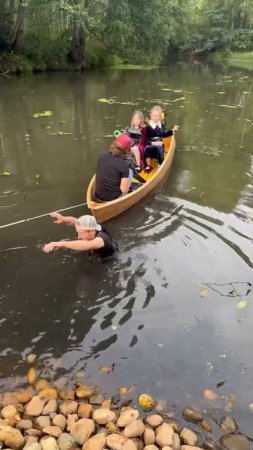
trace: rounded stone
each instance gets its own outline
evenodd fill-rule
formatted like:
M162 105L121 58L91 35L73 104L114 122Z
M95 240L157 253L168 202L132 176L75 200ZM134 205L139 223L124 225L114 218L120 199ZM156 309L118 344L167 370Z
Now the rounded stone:
M165 445L170 446L172 445L174 432L173 428L169 424L165 423L162 423L156 430L156 442L160 447L167 446Z
M153 429L151 428L145 427L145 429L143 437L145 445L150 445L155 443L155 433Z
M64 415L67 416L76 413L78 408L78 403L75 401L69 400L65 400L61 402L59 406L59 412Z
M103 450L104 447L106 442L106 437L104 433L100 433L88 439L84 445L82 446L83 450Z
M238 434L227 434L223 436L222 436L220 440L222 446L229 450L250 450L250 444L248 440L245 436Z
M126 426L123 433L126 438L130 438L137 437L141 436L144 432L145 431L145 427L143 422L141 419L137 419Z
M0 425L0 441L4 442L5 446L5 447L9 447L16 450L22 447L23 447L25 441L20 431L12 427L5 425Z
M43 450L59 450L59 448L55 439L56 438L51 437L47 437L42 439L41 439L40 443Z
M6 406L2 409L1 413L1 417L5 419L7 419L16 415L17 414L17 410L15 406L13 405L9 405L7 406Z
M77 421L71 430L71 435L79 445L83 445L90 437L91 436L95 429L95 425L93 420L84 418Z
M126 408L125 410L121 412L119 418L117 422L117 426L121 428L124 428L130 424L130 423L139 418L139 412L136 410L132 408Z
M29 402L32 398L34 394L34 392L33 388L30 387L26 389L18 392L16 394L18 401L21 404L25 404Z
M191 430L187 428L183 428L180 434L181 441L185 444L193 446L196 446L198 442L198 438L196 434Z
M114 422L116 419L116 414L112 411L108 409L102 408L98 408L100 409L95 410L93 414L93 420L100 425L104 425L108 423L109 422Z
M204 419L204 415L203 411L188 407L187 407L183 409L182 414L185 420L195 423L202 422Z
M75 398L75 390L71 389L66 389L68 390L64 390L60 391L59 396L62 400L74 400Z
M86 403L81 403L78 408L78 412L77 413L79 418L90 418L92 411L92 406L90 404Z
M234 418L232 417L227 416L223 416L220 421L220 427L221 431L225 434L230 434L236 432L238 429L239 428Z
M50 426L43 428L43 430L42 430L44 434L53 436L57 438L59 437L62 432L61 428L60 428L56 426Z
M123 450L138 450L137 447L137 446L133 440L130 439L128 440L123 444L122 449Z
M45 397L47 399L57 399L58 395L58 393L56 389L52 388L45 388L40 391L40 397L43 398Z
M59 447L60 450L68 450L72 448L76 445L76 443L72 436L68 433L62 433L59 437L57 441L57 443Z
M152 427L155 428L163 423L163 417L157 414L153 414L146 417L146 423Z
M56 399L49 399L47 403L43 409L42 414L43 415L48 415L56 412L57 410L57 403Z
M26 450L41 450L41 446L38 442L36 443L31 443L30 445L26 446L25 447Z
M180 450L181 448L181 443L179 435L175 432L174 431L172 446L173 450Z
M69 431L70 432L73 427L79 419L78 420L78 415L76 414L70 414L72 415L68 415L67 420L67 431Z
M35 421L35 425L36 425L41 429L46 428L44 427L49 427L51 424L49 416L40 416L38 417L37 417Z
M84 385L76 389L76 397L80 399L89 399L93 394L93 389L88 386L84 386Z
M39 437L42 435L42 431L34 428L33 428L26 430L26 434L30 436Z
M52 424L58 427L62 430L64 430L66 426L66 418L65 416L61 414L57 414L57 416L56 414L52 420Z
M144 450L159 450L157 446L152 444L150 445L148 445L144 447Z
M34 396L26 406L25 409L25 413L30 416L40 416L47 400L45 398L41 398L38 396Z
M16 426L17 429L24 430L31 429L33 425L31 420L29 419L23 419L19 421Z
M118 434L114 433L106 437L106 446L110 448L112 450L122 450L122 447L125 442L126 442L126 438Z

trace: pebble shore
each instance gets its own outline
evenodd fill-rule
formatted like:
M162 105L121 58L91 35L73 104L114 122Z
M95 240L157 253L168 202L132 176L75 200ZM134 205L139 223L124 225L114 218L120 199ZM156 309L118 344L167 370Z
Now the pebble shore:
M212 427L209 420L202 411L189 407L184 408L181 415L182 423L190 424L180 426L178 421L173 420L166 411L160 412L152 398L143 394L138 408L131 407L118 398L106 398L97 392L92 386L81 384L71 389L58 390L54 387L49 386L46 380L35 381L32 385L22 390L15 392L7 392L0 395L0 449L27 450L136 450L218 450L222 449L235 450L250 450L250 443L247 437L240 433L239 428L233 417L225 416L218 423L221 434L218 442L212 438Z

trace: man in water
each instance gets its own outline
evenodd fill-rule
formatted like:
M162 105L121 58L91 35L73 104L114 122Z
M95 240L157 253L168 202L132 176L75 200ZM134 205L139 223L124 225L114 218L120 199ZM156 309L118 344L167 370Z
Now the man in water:
M56 224L65 224L69 226L75 226L76 230L78 236L76 240L66 241L50 242L43 247L43 251L47 253L56 250L60 248L64 248L79 251L89 251L89 254L100 260L110 256L114 254L116 250L115 244L109 234L98 224L93 216L87 215L82 216L78 219L70 216L66 217L56 212L50 214Z

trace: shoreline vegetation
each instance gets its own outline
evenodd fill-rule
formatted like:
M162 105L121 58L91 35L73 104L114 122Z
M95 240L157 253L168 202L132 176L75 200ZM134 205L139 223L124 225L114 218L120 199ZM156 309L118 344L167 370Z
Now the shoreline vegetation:
M217 392L206 389L203 394L208 407L204 410L187 405L181 410L177 410L176 405L170 406L163 400L156 400L148 394L137 394L134 386L128 388L121 385L112 397L102 394L97 385L77 383L70 387L66 377L62 377L57 381L51 383L45 379L37 379L37 373L34 367L30 367L27 378L29 386L10 392L0 393L0 440L1 448L12 450L68 450L72 449L93 450L203 450L214 450L221 447L232 450L249 450L250 446L248 437L242 433L234 418L230 415L222 415L231 412L231 395L225 404ZM110 368L104 367L99 370L106 375L110 373Z
M253 51L249 52L230 52L227 54L222 54L218 53L213 56L213 60L218 63L222 62L230 66L253 71Z

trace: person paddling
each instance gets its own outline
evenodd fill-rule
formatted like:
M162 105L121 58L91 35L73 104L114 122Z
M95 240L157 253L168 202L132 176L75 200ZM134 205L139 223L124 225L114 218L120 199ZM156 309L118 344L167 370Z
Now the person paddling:
M96 260L101 260L114 254L117 250L117 246L112 239L108 232L98 224L93 216L89 215L85 215L78 218L70 216L64 216L59 213L55 212L50 214L56 224L64 224L70 226L75 226L76 231L78 236L76 240L51 242L47 244L43 247L43 251L46 253L57 250L61 248L69 249L79 251L89 251L90 256L94 256Z

